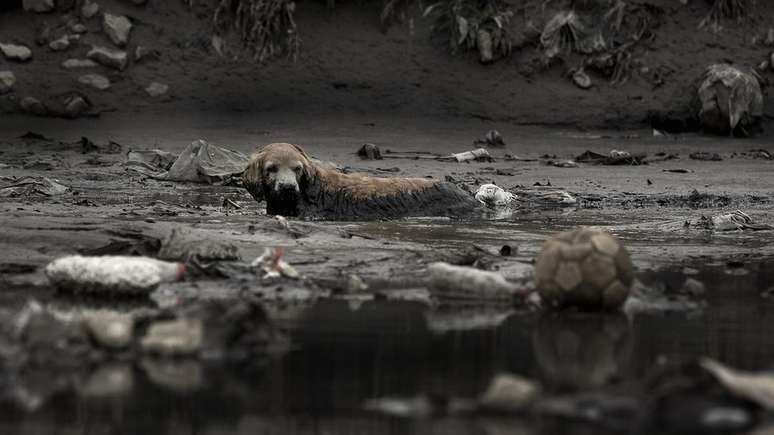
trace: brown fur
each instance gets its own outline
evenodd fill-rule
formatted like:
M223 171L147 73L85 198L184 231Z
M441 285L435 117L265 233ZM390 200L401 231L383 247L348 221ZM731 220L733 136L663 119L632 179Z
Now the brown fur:
M257 201L267 200L267 212L273 213L270 208L278 209L271 202L281 203L284 194L274 190L280 178L286 188L293 179L290 174L294 174L298 189L299 202L297 214L318 217L361 218L373 216L380 217L380 210L385 210L381 214L398 215L421 214L423 206L437 209L467 200L468 195L454 186L424 178L389 178L375 177L358 174L345 174L331 168L327 168L311 159L299 146L286 143L273 143L252 154L243 176L244 185ZM269 174L267 168L271 168L274 174Z

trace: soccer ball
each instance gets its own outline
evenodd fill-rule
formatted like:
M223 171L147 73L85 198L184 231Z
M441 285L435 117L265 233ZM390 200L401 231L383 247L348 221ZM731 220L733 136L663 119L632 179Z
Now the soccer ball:
M587 227L582 227L575 230L560 233L546 241L535 263L536 286L543 302L549 306L558 308L571 306L590 309L614 309L620 307L629 295L633 279L633 268L629 254L619 241L607 233L598 229Z

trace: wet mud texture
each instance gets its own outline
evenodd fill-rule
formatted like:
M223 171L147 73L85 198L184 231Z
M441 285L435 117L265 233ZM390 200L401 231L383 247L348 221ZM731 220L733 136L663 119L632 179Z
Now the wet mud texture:
M47 177L69 190L52 196L35 192L0 197L0 284L6 289L0 297L7 310L22 310L30 297L65 310L104 306L146 317L180 309L183 304L216 299L239 305L249 298L261 300L271 322L288 339L285 351L265 354L253 364L236 367L199 359L101 359L66 370L7 371L3 377L7 393L2 429L10 433L31 433L67 423L77 434L98 426L109 432L134 429L155 433L251 433L261 426L272 433L370 433L474 433L521 428L527 433L628 431L614 424L586 426L574 420L452 416L429 420L397 420L363 412L362 403L373 397L395 396L472 397L482 392L493 374L506 370L538 380L552 394L598 389L633 392L636 401L648 398L641 379L665 357L678 359L707 355L739 368L758 370L771 365L767 309L774 252L772 231L710 232L684 223L740 207L755 220L769 223L772 210L771 162L743 153L766 146L766 142L709 139L695 136L652 137L649 131L615 133L524 128L473 121L407 120L361 116L341 119L233 118L165 121L115 116L95 123L33 122L21 117L1 120L0 174L5 182L21 176ZM440 217L365 222L276 220L242 188L157 181L126 170L122 163L129 149L159 148L177 153L197 137L244 153L267 142L297 142L318 158L364 173L449 179L471 191L480 184L494 182L515 192L562 189L579 199L574 207L558 207L526 202L505 217L456 220ZM439 260L499 270L507 279L525 279L546 236L581 224L603 226L620 238L630 251L641 286L666 294L671 301L689 301L692 308L673 311L658 308L610 317L555 318L525 306L445 304L429 295L424 286L426 264ZM193 272L185 282L164 284L146 300L122 300L61 294L50 289L39 267L64 254L157 254L166 248L165 256L188 260ZM472 139L496 127L509 146L490 150L495 162L455 163L423 158L362 161L354 153L364 141L400 152L427 151L443 155L472 149ZM578 169L549 166L545 155L568 160L590 149L604 154L613 148L651 156L664 152L678 157L639 166L582 165ZM277 247L304 278L267 281L241 265L262 254L266 247ZM173 229L200 244L227 244L228 260L207 250L171 249L169 241ZM688 159L696 150L721 154L721 162ZM705 284L703 293L685 290L689 276ZM30 129L52 139L18 138ZM368 291L351 284L353 274L369 285ZM80 137L88 136L97 148L84 149ZM77 420L74 407L90 416Z

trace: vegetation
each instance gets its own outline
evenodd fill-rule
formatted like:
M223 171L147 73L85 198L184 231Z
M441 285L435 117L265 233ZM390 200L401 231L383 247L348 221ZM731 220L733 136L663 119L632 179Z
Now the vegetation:
M701 22L699 26L701 28L708 26L712 28L716 31L719 29L719 22L724 18L739 20L750 15L755 6L756 0L715 0L710 11L707 15Z

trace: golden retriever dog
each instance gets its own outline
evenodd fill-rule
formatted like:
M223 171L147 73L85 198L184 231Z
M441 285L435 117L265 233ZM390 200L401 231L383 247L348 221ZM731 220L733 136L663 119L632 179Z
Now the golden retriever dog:
M274 143L264 147L250 156L249 163L242 177L244 186L258 202L265 201L267 214L316 219L355 220L396 218L410 216L440 216L457 215L474 210L478 204L472 196L454 185L425 178L385 178L343 173L324 166L312 160L300 146L286 143Z

